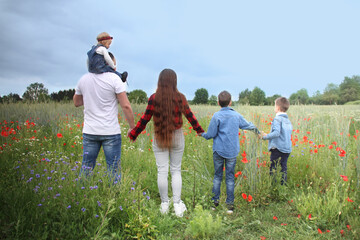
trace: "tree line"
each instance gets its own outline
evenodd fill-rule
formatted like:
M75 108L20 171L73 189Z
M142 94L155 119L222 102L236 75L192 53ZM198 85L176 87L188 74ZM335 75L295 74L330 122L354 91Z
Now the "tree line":
M299 90L291 95L289 99L291 104L309 104L326 105L343 104L351 102L360 102L360 76L356 75L352 77L345 77L339 86L330 82L326 87L323 92L317 91L310 97L307 90L304 88ZM14 103L18 102L39 103L52 101L57 102L71 101L75 92L75 89L63 90L49 94L47 88L45 88L44 84L35 82L29 85L21 98L18 94L11 93L5 96L0 96L0 103ZM276 98L280 97L279 93L272 96L266 96L265 92L257 86L252 90L246 89L240 92L238 96L238 100L234 104L251 105L257 106L262 105L273 105ZM217 105L217 96L213 95L209 96L207 89L201 88L196 90L194 99L188 101L192 104L202 104ZM148 98L147 94L143 90L137 89L128 93L128 97L131 103L135 103L139 104L147 102Z

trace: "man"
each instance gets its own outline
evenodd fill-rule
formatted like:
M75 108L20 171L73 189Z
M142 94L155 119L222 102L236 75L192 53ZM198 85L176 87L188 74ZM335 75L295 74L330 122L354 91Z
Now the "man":
M89 171L94 169L99 151L102 145L104 151L106 160L108 173L113 180L117 181L121 179L121 131L118 119L118 103L119 103L130 127L129 131L135 127L134 121L134 117L132 109L126 93L126 83L122 82L119 76L110 72L100 74L88 73L81 77L76 87L73 99L75 107L84 106L83 150L83 158L80 176L84 173L87 175Z

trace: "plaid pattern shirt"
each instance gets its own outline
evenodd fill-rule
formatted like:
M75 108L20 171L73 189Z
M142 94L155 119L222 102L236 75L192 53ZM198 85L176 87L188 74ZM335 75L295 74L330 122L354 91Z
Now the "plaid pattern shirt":
M149 99L147 107L145 112L141 118L138 122L135 128L131 131L129 135L130 139L135 140L140 133L144 130L147 124L151 119L152 116L154 112L154 106L155 94L152 94ZM195 116L192 112L187 102L184 102L185 109L183 113L192 126L193 128L198 134L204 132L203 128L200 125L197 120ZM176 130L182 127L182 113L177 109L174 118Z

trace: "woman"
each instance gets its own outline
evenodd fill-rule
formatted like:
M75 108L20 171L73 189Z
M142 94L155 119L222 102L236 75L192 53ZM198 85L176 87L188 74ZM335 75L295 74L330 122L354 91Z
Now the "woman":
M172 185L174 208L175 213L178 217L182 217L185 210L187 210L185 205L181 200L181 190L182 186L181 169L181 162L185 144L184 139L184 135L182 129L182 115L183 113L193 127L194 130L199 134L204 131L191 111L184 95L177 90L177 75L172 69L164 69L159 76L156 93L150 96L146 110L144 114L138 122L136 126L129 134L130 139L135 141L137 137L145 128L153 115L154 129L155 135L153 143L153 149L158 170L158 184L161 200L160 212L164 214L168 213L169 209L168 186L168 179L169 159L170 161L170 170L172 178Z

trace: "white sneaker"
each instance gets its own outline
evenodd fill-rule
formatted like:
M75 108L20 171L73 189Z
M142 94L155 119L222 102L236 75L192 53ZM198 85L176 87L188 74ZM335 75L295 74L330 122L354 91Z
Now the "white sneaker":
M169 201L167 202L162 202L160 208L160 212L163 214L167 214L169 211Z
M184 203L183 202L183 201L178 202L180 203L174 203L174 208L176 216L181 217L182 217L184 212L188 210L187 209Z

